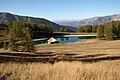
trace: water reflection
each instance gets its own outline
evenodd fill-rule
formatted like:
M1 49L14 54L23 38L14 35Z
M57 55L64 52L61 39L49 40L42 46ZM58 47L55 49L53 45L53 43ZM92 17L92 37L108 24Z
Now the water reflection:
M69 38L69 37L65 37L65 38L68 42Z
M64 41L64 37L61 37L61 39L60 37L61 41ZM59 38L57 40L60 41L59 39Z
M96 36L70 36L68 37L54 37L58 42L63 43L71 42L75 42L79 41L83 39L89 39L96 38ZM45 40L40 40L36 41L36 44L42 44L47 43L47 39Z
M61 43L74 42L79 41L79 38L77 37L61 37L57 38L54 38L58 40L57 41Z
M62 42L60 41L64 42L69 41L69 37L57 37L59 38L54 38L58 40L59 43L59 41Z

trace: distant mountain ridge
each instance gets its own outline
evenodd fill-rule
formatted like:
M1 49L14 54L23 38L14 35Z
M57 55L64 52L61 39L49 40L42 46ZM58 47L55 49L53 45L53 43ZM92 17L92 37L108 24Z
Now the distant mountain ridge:
M116 21L116 20L120 21L120 14L114 14L116 15L111 15L98 17L89 18L78 21L63 21L57 22L58 24L68 26L78 27L84 25L91 25L102 24L107 22Z
M68 26L62 26L55 23L46 19L42 18L37 18L26 16L22 16L14 14L4 12L0 12L0 23L2 24L13 21L18 21L29 22L37 24L44 24L51 25L53 29L53 31L59 31L59 30L61 27L66 28L66 27L71 31L75 31L76 29L76 28Z

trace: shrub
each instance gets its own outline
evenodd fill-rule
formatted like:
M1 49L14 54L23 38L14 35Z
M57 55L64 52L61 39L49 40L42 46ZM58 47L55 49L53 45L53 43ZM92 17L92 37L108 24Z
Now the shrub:
M0 48L3 48L4 43L2 42L4 41L0 40Z

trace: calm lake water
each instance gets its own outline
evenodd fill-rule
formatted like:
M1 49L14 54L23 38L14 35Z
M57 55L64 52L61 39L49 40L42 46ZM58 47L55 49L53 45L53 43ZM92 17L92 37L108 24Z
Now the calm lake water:
M58 36L54 37L58 42L63 43L75 42L85 39L89 39L96 38L96 35L66 35L62 36ZM46 41L50 38L45 38L41 39L35 40L36 44L44 44L48 42Z

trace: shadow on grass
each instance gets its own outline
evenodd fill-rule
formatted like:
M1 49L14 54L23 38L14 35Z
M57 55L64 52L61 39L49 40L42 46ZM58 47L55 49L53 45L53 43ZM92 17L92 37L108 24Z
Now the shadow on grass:
M44 53L30 54L16 53L0 53L0 63L13 62L18 62L22 63L27 62L40 62L47 63L48 62L53 64L56 60L56 57L53 57L57 55L52 52L44 52Z
M96 58L92 58L86 59L88 58L80 59L64 59L60 61L65 61L69 62L78 61L85 63L91 63L103 61L110 60L108 61L113 60L120 60L120 56L111 56L107 57L102 57Z
M27 53L28 54L18 53L0 53L0 56L10 56L8 57L12 56L10 57L14 56L18 57L16 56L21 57L42 57L46 56L44 57L48 56L52 56L56 55L52 53L54 52L43 52L41 53L35 53L31 54Z
M7 80L7 76L8 77L12 75L12 73L7 73L3 74L5 73L0 73L0 80Z
M91 54L93 55L89 55L77 56L73 58L88 58L97 57L105 55L108 55L106 54Z
M98 58L88 59L80 60L83 62L96 62L108 60L120 60L120 56L110 56L106 57L102 57Z
M62 54L58 56L59 55L52 52L46 52L44 53L31 54L27 54L13 53L0 53L0 63L15 62L23 63L30 62L36 62L49 63L54 64L55 62L64 61L72 62L75 61L86 62L86 63L88 62L89 63L102 61L107 60L120 60L120 56L119 55L117 56L109 56L111 55L103 56L107 54L97 54L85 55L71 54Z

